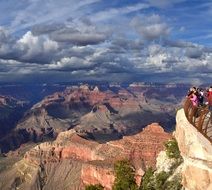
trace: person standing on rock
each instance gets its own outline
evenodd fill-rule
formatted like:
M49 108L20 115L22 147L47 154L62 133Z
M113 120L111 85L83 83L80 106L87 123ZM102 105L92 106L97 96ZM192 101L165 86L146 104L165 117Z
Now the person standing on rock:
M193 92L189 97L194 107L198 107L198 100L197 91L193 91Z
M204 105L204 92L202 88L198 88L197 92L199 92L197 94L199 95L197 96L198 98L199 105L202 106Z
M212 112L212 86L210 86L207 96L209 108L209 111Z
M193 107L192 105L192 110L191 115L195 117L198 117L198 105L199 107L198 97L197 90L195 89L193 89L191 94L190 94L188 98L189 98L192 103Z

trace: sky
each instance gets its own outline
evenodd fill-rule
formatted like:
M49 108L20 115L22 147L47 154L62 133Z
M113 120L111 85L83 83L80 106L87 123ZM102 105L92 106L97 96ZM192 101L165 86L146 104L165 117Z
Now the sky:
M62 82L94 80L98 81L119 82L141 81L154 82L181 83L181 82L197 84L205 83L211 83L212 79L212 0L113 0L111 1L105 0L2 0L0 2L0 82Z

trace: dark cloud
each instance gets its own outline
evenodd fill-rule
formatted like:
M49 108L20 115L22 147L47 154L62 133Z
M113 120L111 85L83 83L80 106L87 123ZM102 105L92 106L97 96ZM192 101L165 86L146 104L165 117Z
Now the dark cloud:
M112 42L111 49L115 49L113 50L117 49L125 51L141 51L144 46L144 42L143 42L140 40L130 40L126 38L121 38L117 37L119 38L113 40Z
M161 17L158 15L152 14L154 15L148 16L134 17L131 22L131 24L135 29L141 36L144 39L150 41L158 39L162 37L167 37L169 34L171 29L170 28L164 21L162 21Z
M95 53L95 49L90 47L85 46L81 47L83 46L79 47L81 46L74 46L72 47L67 49L67 52L63 55L69 55L71 57L80 57L78 58L82 57L83 58L91 56Z
M35 25L32 30L27 32L18 38L13 37L9 32L4 29L0 28L0 68L1 72L0 79L10 77L19 80L23 80L27 78L30 80L45 81L95 80L125 81L130 80L159 80L160 76L164 80L171 80L168 76L174 78L175 75L181 76L199 72L204 73L210 73L212 70L211 61L212 63L212 53L211 48L204 47L193 43L177 40L171 40L169 34L171 29L159 15L151 15L149 16L141 16L133 18L129 26L129 30L136 31L133 36L129 36L124 32L120 31L116 28L111 30L105 30L106 26L101 28L96 26L88 18L82 18L78 20L71 19L66 25L56 23ZM195 74L196 78L199 75Z
M47 34L51 34L52 32L60 30L60 29L65 27L65 24L61 23L52 23L50 24L38 24L33 26L31 30L33 35L40 36L38 35Z
M51 37L52 39L58 42L63 42L70 43L76 45L82 45L80 46L91 45L98 44L105 41L107 38L108 37L104 34L100 33L82 33L78 31L78 32L71 33L71 32L68 33L60 32L52 34Z
M5 29L4 28L0 28L0 40L1 44L8 43L8 41L10 41L9 35Z
M92 60L93 61L100 64L99 66L104 69L106 73L123 73L127 72L130 73L133 69L134 66L133 65L128 59L127 56L126 56L122 54L118 54L114 52L115 53L109 52L104 52L104 53L97 57Z
M163 42L164 46L176 47L181 48L190 47L193 48L191 47L196 47L196 45L190 42L185 41L181 40L176 40L164 39Z
M81 22L87 26L92 26L93 24L90 19L86 18L88 17L83 17L79 20L81 20Z
M186 48L186 50L185 55L190 58L196 59L200 59L203 55L204 51L203 53L203 50L198 47L188 47L190 48Z
M101 31L98 29L96 27L88 18L84 17L83 17L77 21L72 20L74 19L69 20L68 24L67 25L59 23L44 24L36 25L32 27L32 34L37 36L42 35L44 34L49 36L51 40L61 43L63 43L81 46L92 45L98 44L103 42L109 38L110 34L108 31L103 30Z
M3 28L0 27L0 55L5 55L9 52L11 51L14 41L15 42L13 38L9 35L8 31L7 31Z

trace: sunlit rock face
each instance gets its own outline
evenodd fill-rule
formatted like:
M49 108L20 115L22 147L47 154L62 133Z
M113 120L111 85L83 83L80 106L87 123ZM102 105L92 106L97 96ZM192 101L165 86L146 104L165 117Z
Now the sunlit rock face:
M176 119L177 123L176 129L175 136L178 142L179 148L183 157L184 161L183 170L182 169L183 185L187 190L208 190L212 189L212 146L210 142L188 122L182 109L178 111Z
M55 139L60 132L72 129L74 129L78 132L87 134L87 138L95 140L102 143L120 138L127 135L132 135L137 133L143 129L147 125L154 122L159 122L163 127L167 129L171 128L171 123L173 124L169 109L164 109L164 107L173 109L172 105L162 102L148 99L144 94L147 89L137 88L122 88L120 87L113 91L107 88L101 91L98 87L83 85L81 86L72 86L61 92L57 92L44 98L43 100L36 104L29 110L25 114L16 126L15 130L0 142L3 153L17 148L23 144L31 141L36 143ZM154 90L152 93L156 93Z
M62 190L67 188L71 190L81 189L86 185L99 183L103 185L106 190L111 190L115 179L113 167L114 163L118 160L125 159L129 159L135 167L137 184L139 184L144 173L145 168L150 166L155 167L156 163L156 158L159 152L164 149L163 143L172 137L169 133L164 132L163 128L156 123L153 123L137 134L130 136L125 136L119 140L109 141L106 143L99 143L95 141L85 139L82 135L78 133L73 129L65 132L61 132L55 141L41 144L26 152L23 159L15 164L13 167L0 174L1 179L4 179L2 184L0 184L0 188L9 188L12 186L16 186L16 188L21 189L28 188L37 190L41 187L44 189L54 189L55 186ZM59 179L63 179L65 183L59 183ZM6 176L11 176L9 181ZM19 179L18 183L14 182Z

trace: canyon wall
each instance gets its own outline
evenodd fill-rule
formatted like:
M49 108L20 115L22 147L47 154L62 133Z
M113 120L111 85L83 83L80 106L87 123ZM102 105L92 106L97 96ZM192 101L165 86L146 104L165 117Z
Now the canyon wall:
M154 123L149 125L137 134L129 136L124 136L122 139L101 143L83 138L82 134L77 133L74 129L60 133L55 141L42 143L38 145L26 152L23 159L2 173L0 173L0 179L4 179L0 183L0 189L9 189L16 188L20 190L30 189L37 190L57 189L82 190L86 185L99 183L103 185L106 190L111 190L115 179L113 166L116 161L126 159L131 161L135 169L136 178L137 184L139 184L146 168L151 167L155 168L156 162L156 158L160 151L164 150L163 144L171 138L171 134L165 132L163 128L158 123ZM59 183L60 179L63 183Z
M177 122L175 136L178 142L179 148L182 156L184 160L184 163L182 171L182 183L186 190L212 190L212 144L193 126L189 123L184 113L183 108L177 112L176 120Z

